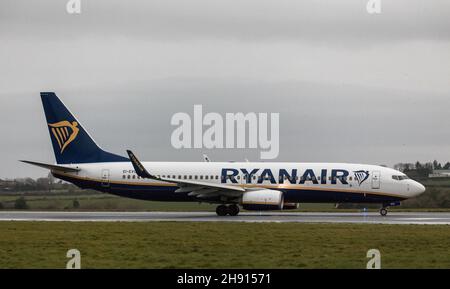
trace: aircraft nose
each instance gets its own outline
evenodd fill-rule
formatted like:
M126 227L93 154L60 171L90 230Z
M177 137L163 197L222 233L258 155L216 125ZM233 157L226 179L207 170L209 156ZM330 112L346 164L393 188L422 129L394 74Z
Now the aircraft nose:
M414 196L420 195L420 194L424 193L426 189L422 184L418 182L414 182L413 188L413 192Z

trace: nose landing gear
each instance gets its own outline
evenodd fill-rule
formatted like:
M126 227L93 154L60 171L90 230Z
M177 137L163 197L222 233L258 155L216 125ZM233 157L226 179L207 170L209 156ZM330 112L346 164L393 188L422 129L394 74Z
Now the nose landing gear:
M394 201L396 202L387 203L383 203L381 208L380 211L379 210L381 216L386 216L388 212L388 210L386 210L390 207L400 206L402 204L398 201Z
M384 217L385 216L386 216L388 212L387 209L388 208L382 207L379 212L380 212L380 215Z
M238 205L233 204L228 206L225 205L221 205L217 206L216 210L216 214L219 216L224 216L228 215L232 216L236 216L238 215L240 210Z

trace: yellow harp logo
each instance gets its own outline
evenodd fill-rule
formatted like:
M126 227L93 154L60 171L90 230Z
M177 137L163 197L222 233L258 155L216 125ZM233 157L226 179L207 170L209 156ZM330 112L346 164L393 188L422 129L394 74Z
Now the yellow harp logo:
M77 137L79 131L78 124L75 120L71 123L68 121L61 121L56 123L50 124L48 124L50 128L53 135L57 141L59 146L62 154L67 146Z

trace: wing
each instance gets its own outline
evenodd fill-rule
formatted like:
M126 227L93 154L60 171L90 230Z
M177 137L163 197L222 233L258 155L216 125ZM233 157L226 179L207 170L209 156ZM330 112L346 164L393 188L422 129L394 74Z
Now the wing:
M128 155L137 175L143 178L158 180L171 183L175 183L179 188L174 192L180 193L184 193L189 192L188 195L193 196L200 198L208 198L220 196L233 197L238 197L242 195L242 193L246 191L245 189L239 186L235 186L223 184L212 183L197 181L187 180L168 178L162 178L152 174L148 172L142 164L137 158L131 150L127 150Z

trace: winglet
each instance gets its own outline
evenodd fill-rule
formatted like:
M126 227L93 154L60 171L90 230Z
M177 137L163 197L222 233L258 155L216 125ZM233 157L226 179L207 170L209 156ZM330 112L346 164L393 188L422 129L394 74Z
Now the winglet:
M152 175L149 173L148 172L142 164L137 158L131 150L127 150L128 155L131 162L134 168L137 175L143 178L157 179L157 177Z

